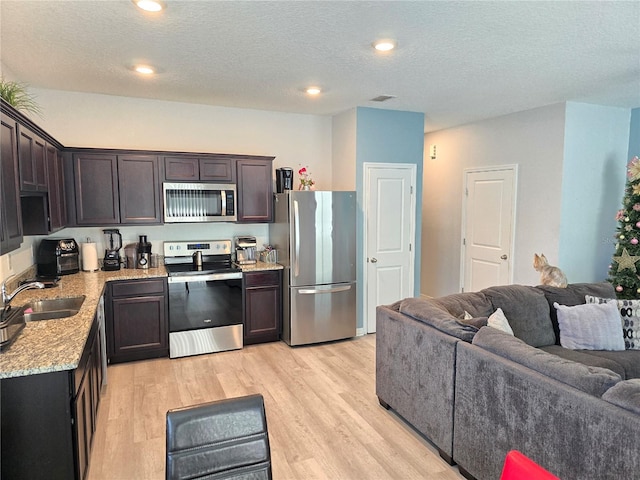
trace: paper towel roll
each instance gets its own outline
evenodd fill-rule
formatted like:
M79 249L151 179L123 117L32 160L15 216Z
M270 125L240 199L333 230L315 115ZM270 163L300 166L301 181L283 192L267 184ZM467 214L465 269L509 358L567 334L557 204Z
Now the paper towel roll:
M97 271L99 268L99 266L96 243L91 242L81 243L82 267L82 271Z

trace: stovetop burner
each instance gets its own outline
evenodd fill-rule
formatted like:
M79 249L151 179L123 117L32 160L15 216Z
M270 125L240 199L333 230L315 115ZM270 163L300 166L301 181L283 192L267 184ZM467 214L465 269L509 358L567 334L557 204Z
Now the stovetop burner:
M210 241L186 242L164 242L165 264L169 277L186 277L208 275L241 274L242 270L233 265L232 261L230 240L208 240ZM195 265L202 259L201 267Z

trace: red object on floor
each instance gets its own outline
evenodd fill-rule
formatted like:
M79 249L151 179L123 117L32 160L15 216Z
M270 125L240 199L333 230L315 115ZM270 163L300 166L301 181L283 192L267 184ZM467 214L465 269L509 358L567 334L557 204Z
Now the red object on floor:
M502 473L500 480L561 480L546 470L518 451L513 450L507 453Z

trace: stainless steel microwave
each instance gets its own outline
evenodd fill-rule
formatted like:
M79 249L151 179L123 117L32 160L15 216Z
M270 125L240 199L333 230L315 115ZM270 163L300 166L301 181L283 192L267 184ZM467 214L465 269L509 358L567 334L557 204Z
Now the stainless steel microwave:
M164 211L164 223L212 222L233 222L237 221L236 206L236 184L182 183L170 183L164 182L163 187Z

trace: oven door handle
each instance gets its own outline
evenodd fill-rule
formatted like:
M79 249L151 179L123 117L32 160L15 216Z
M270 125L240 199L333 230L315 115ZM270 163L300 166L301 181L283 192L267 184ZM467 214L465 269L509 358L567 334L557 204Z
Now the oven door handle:
M237 279L242 279L242 272L235 273L212 274L202 275L194 275L172 276L168 276L168 283L171 284L197 282L218 281L222 280Z

